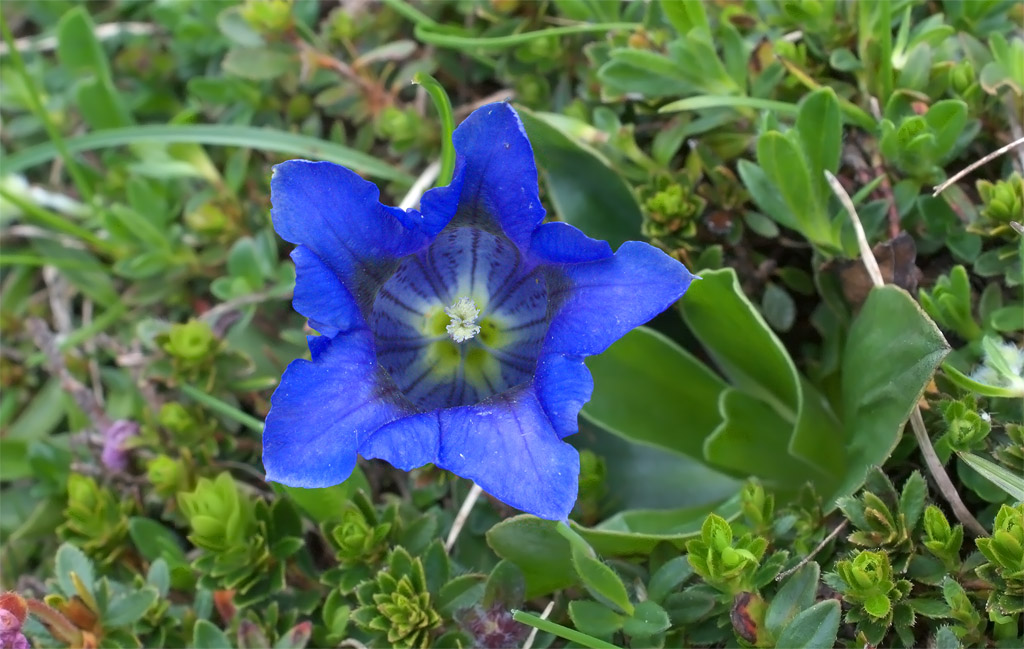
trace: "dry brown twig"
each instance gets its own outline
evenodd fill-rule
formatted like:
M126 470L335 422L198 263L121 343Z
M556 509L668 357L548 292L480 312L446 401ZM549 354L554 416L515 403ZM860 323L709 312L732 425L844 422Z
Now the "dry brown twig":
M932 196L937 196L943 191L956 182L977 168L996 158L1001 156L1013 149L1024 144L1024 136L1019 138L988 154L964 168L939 185L935 186Z

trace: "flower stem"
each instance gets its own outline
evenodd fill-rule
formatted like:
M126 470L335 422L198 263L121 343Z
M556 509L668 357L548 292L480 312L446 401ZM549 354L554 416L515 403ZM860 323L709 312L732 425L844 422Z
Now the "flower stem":
M432 76L423 72L418 72L413 79L413 83L421 85L430 96L439 114L442 129L441 138L442 145L441 156L441 166L437 181L437 186L445 186L451 183L455 165L455 152L452 137L454 130L454 121L452 107L449 97L441 84Z

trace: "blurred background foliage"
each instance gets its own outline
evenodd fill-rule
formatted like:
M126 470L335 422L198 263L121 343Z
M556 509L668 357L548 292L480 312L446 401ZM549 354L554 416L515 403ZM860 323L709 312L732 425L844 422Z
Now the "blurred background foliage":
M828 0L708 1L501 0L40 2L5 0L0 65L0 328L0 572L3 639L25 633L35 646L327 647L692 646L1020 646L1024 589L1024 431L1022 218L1024 149L1019 146L933 194L933 184L1024 135L1024 10L1013 0L850 2ZM534 145L547 212L611 243L650 240L703 277L675 308L590 361L597 389L580 418L581 494L569 527L519 515L492 499L476 504L451 547L443 543L471 486L429 466L407 474L366 461L345 484L319 491L264 483L259 439L271 392L288 360L306 354L303 319L288 306L295 272L269 222L269 168L293 156L342 163L381 185L385 203L416 202L414 185L440 152L438 118L415 74L431 74L448 90L457 122L483 102L512 100ZM884 287L873 286L863 253L876 257Z

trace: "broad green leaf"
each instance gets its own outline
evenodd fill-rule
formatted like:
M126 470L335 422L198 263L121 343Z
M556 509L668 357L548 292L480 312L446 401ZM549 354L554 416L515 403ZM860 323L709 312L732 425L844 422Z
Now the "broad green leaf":
M486 535L487 543L498 556L518 565L526 580L526 598L530 599L544 595L577 583L577 578L570 561L570 549L568 541L555 530L556 523L527 515L519 515L501 522L491 528Z
M646 600L637 604L632 615L623 621L623 632L632 637L647 637L663 632L672 625L668 614L657 602Z
M591 237L608 241L614 248L627 240L638 239L642 215L639 205L630 188L618 173L609 167L587 148L570 138L536 114L520 107L519 112L534 149L540 169L545 178L554 207L563 220L579 228Z
M720 427L709 437L705 446L706 459L714 466L721 468L741 479L750 476L757 476L774 490L795 493L799 486L812 476L812 468L789 453L789 442L794 429L793 424L782 417L766 403L744 392L731 388L722 393L719 403L724 419Z
M187 563L182 541L177 534L162 524L150 518L136 516L131 518L129 522L129 534L135 546L143 557L151 562L162 558L172 566Z
M967 106L962 100L943 100L932 105L923 118L935 133L935 155L940 160L950 153L966 124L968 116Z
M486 576L479 574L466 574L454 578L440 589L436 605L439 612L449 616L460 610L472 607L480 601L485 591Z
M569 603L569 615L576 629L584 633L599 637L609 636L618 631L622 626L625 616L600 603L587 600L577 600Z
M776 647L799 647L807 649L831 649L835 644L840 622L841 608L839 601L832 599L827 599L799 613L782 632L776 643Z
M95 582L95 574L93 564L80 549L68 543L64 543L58 548L55 559L55 574L61 589L66 597L75 597L78 593L71 575L73 573L89 593L93 592Z
M801 233L814 244L829 246L833 243L829 222L815 186L819 180L811 178L811 169L803 151L797 144L794 137L775 131L770 131L759 136L757 144L757 162L775 186L789 209L795 216Z
M265 41L261 34L251 26L242 14L242 7L235 5L226 8L218 13L216 22L220 32L235 44L247 47L259 47L264 45Z
M694 570L686 556L678 556L666 562L652 575L647 585L648 598L652 601L660 603L676 588L682 584L694 574Z
M605 91L623 94L639 94L649 98L667 97L693 93L697 91L688 80L681 79L674 63L660 54L622 49L622 53L606 62L598 69L597 75Z
M812 474L825 481L837 479L844 462L842 429L823 396L798 373L788 352L741 289L734 269L728 268L702 272L702 280L694 282L680 304L684 319L726 376L738 390L767 404L777 416L764 421L764 430L774 442L786 445L775 450L780 459L787 452L794 457L783 463L790 468L805 467L803 480ZM789 474L790 480L798 480L797 476L768 468L769 463L757 464L757 454L744 449L745 439L756 433L739 424L724 425L716 433L717 441L708 443L704 451L712 462L725 461L732 471L744 471L756 465L763 471L773 471L777 479ZM747 420L739 402L744 397L734 396L719 402L720 408L729 405L736 421ZM785 442L781 440L782 421L791 427Z
M632 556L642 556L648 554L660 543L669 543L682 551L687 540L699 535L702 524L708 513L713 512L728 520L734 520L740 513L738 497L733 497L727 501L703 506L672 510L628 510L612 516L591 529L571 522L571 528L588 542L596 552L605 557Z
M820 179L816 186L823 189L825 184L822 179L823 171L827 170L835 174L838 170L842 145L842 121L838 100L833 89L828 87L824 87L806 96L802 101L796 123L796 127L804 153L807 157L812 178ZM824 195L818 197L824 201Z
M583 415L603 428L628 440L673 450L702 460L704 440L722 422L717 406L719 394L726 388L725 382L689 353L663 334L642 326L627 334L601 355L588 359L587 364L594 377L595 388L592 400L583 408Z
M110 78L100 78L81 80L75 88L75 94L77 107L82 116L91 128L98 130L125 127L130 126L133 122L131 116L123 104L120 97Z
M739 87L726 69L718 54L716 45L710 32L699 27L693 29L682 38L670 42L668 46L668 54L676 63L683 77L692 86L701 91L700 94L721 95L742 94Z
M633 441L604 430L587 418L580 418L580 432L568 439L575 446L588 449L605 460L607 497L603 507L608 513L641 509L677 510L683 508L711 507L736 493L740 485L738 481L709 466L703 458L694 458L666 448ZM646 476L644 480L637 480L638 475Z
M103 129L129 126L133 121L112 81L108 60L101 44L95 36L96 28L85 7L79 6L64 14L57 26L57 53L62 66L78 77L75 93L77 107L88 124L95 129Z
M288 486L277 483L270 483L275 491L286 494L304 511L319 523L340 521L345 505L356 491L361 489L366 493L371 493L371 488L361 469L357 465L349 478L340 484L330 487L315 489L308 489Z
M6 437L0 437L0 473L5 481L13 481L33 476L28 454L28 441L23 439L10 439Z
M685 321L729 381L738 388L765 401L790 420L795 420L798 408L800 388L796 369L786 349L742 290L734 269L723 269L700 272L702 279L694 281L679 304Z
M96 27L84 6L78 6L63 14L57 26L57 54L62 67L78 77L109 77L110 71L106 55L101 44L95 35Z
M660 5L665 16L680 36L684 36L694 29L700 29L710 33L710 28L703 2L688 2L676 0L661 0Z
M485 609L495 605L506 607L520 605L525 599L525 580L522 572L512 561L502 560L492 570L487 579L482 604Z
M965 452L958 454L970 467L1018 501L1024 501L1024 478L1003 466L990 461L973 453Z
M935 325L906 291L892 285L872 290L850 329L842 363L842 399L847 442L847 472L837 492L826 498L826 502L834 502L835 498L851 494L861 487L869 467L883 464L899 441L903 427L938 365L949 351L948 345Z
M42 439L50 435L66 415L64 405L65 392L58 377L53 377L36 390L31 400L11 426L4 431L4 441L19 440L26 442L33 440Z
M777 638L782 630L802 611L809 608L815 601L817 594L820 569L817 562L811 561L788 578L771 600L765 615L765 627L771 635Z
M194 649L231 649L232 644L228 637L224 632L209 621L204 619L199 619L195 624L193 631L193 636L191 646Z
M800 226L795 215L779 196L777 190L766 172L759 166L747 160L741 159L737 165L739 175L749 193L762 212L783 226L793 230L799 230Z
M118 597L111 601L104 612L102 622L105 628L112 628L128 626L132 625L143 616L150 607L157 601L159 594L155 587L149 586Z
M261 81L274 79L288 71L293 65L293 57L289 53L269 49L265 46L260 47L235 47L229 50L222 63L223 70L228 74L251 80Z

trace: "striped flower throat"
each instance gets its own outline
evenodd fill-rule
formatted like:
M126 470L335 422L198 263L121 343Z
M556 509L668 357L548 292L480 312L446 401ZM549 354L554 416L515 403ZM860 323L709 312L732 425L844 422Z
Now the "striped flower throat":
M519 251L506 237L471 227L453 227L442 232L428 249L403 259L378 293L369 319L377 345L379 362L402 393L413 403L423 408L452 407L474 403L531 380L548 323L548 290L543 275L523 264Z

